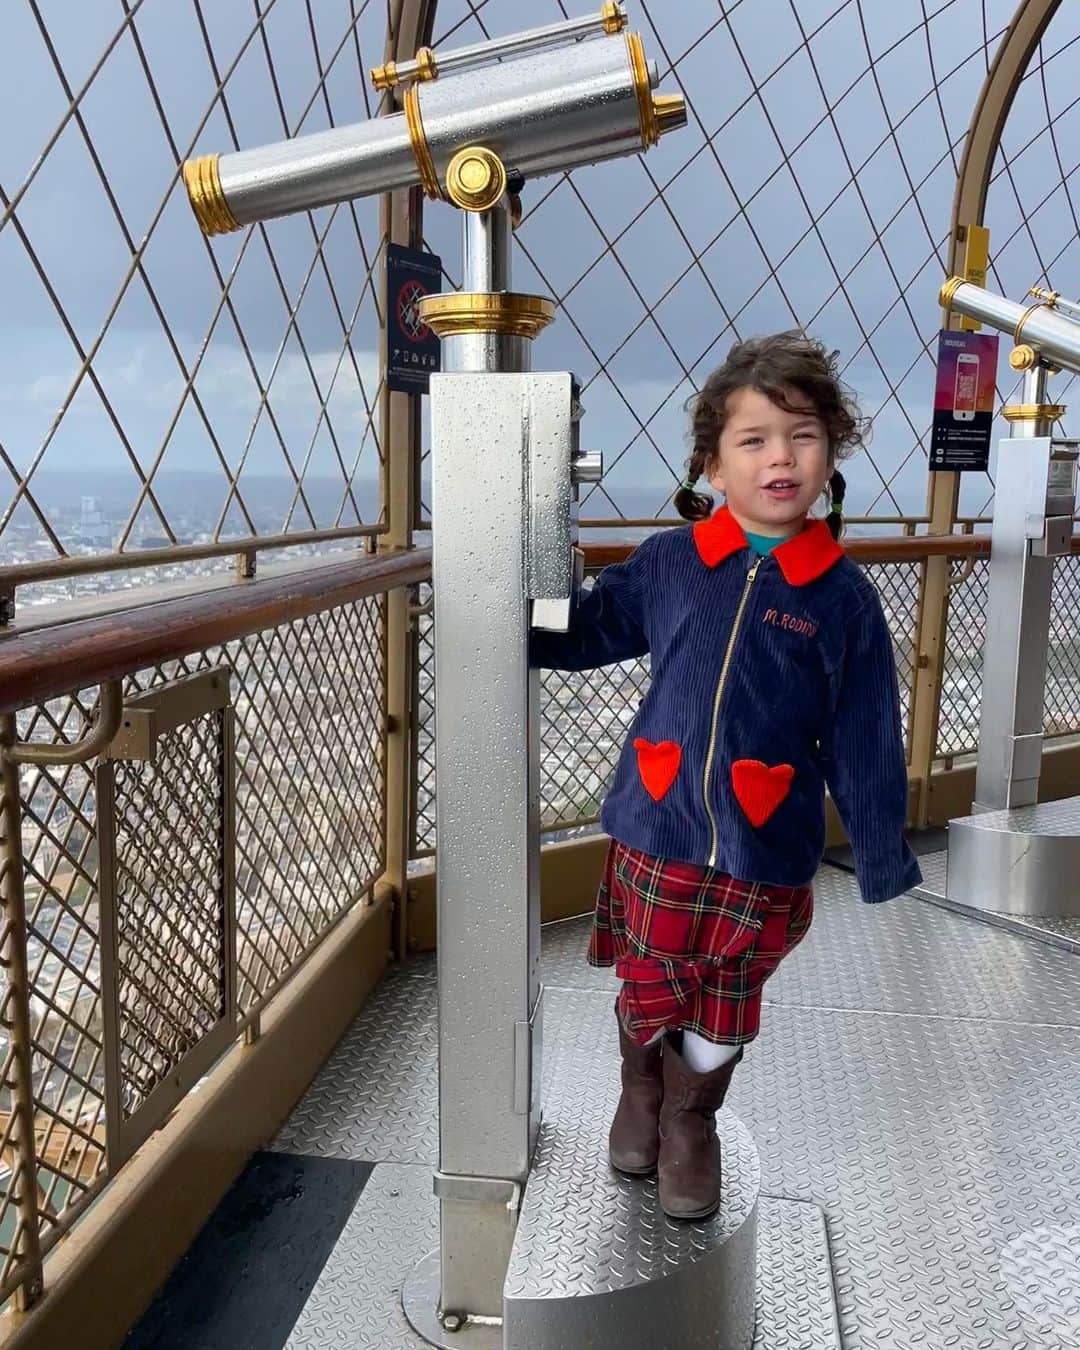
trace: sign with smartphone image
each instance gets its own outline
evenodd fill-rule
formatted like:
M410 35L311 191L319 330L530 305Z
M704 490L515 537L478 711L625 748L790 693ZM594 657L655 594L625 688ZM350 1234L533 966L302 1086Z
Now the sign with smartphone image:
M999 336L944 329L939 336L936 383L929 466L932 471L985 471L988 467L994 409Z

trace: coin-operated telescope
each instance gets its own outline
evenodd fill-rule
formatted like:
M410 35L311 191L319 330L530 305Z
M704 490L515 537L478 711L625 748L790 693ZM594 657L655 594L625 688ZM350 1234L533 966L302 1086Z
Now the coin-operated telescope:
M579 387L570 372L531 373L530 344L555 315L552 300L511 290L511 244L524 184L533 178L647 150L687 121L683 97L654 93L659 75L619 3L605 3L598 14L451 51L420 49L413 61L377 68L373 83L399 97L403 110L360 124L236 153L204 156L184 166L185 183L199 224L207 234L371 194L420 185L429 198L453 204L464 212L463 291L424 298L419 313L442 338L442 373L431 378L435 625L437 853L439 967L440 1250L419 1267L406 1305L417 1329L431 1339L467 1331L474 1346L503 1316L503 1280L539 1127L543 992L539 982L539 684L527 658L529 627L567 627L581 555L575 548L577 485L600 479L600 458L579 452Z
M184 176L193 208L205 234L218 234L270 218L419 184L430 198L447 200L472 211L493 208L506 181L494 160L529 179L648 149L665 133L686 124L685 103L680 95L656 95L657 66L646 58L641 36L627 31L622 5L605 3L599 17L574 20L445 53L422 48L413 62L379 67L372 73L376 89L399 88L403 112L254 149L199 158L184 165ZM486 173L469 159L450 168L460 150L476 144L493 153Z
M1001 409L1013 432L999 444L997 466L974 816L951 824L947 889L951 899L995 911L1048 915L1080 915L1074 882L1080 871L1080 802L1037 805L1043 746L1044 707L1054 560L1072 551L1077 482L1077 441L1052 435L1066 408L1047 399L1047 377L1065 370L1080 374L1080 306L1051 291L1033 288L1020 304L955 276L942 287L940 302L946 308L1011 335L1015 344L1008 360L1024 380L1021 401Z

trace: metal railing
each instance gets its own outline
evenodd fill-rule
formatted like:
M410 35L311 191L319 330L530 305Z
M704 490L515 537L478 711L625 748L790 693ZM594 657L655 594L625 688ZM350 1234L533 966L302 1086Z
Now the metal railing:
M384 870L386 830L386 616L389 593L429 575L429 555L421 552L310 568L68 626L4 639L5 683L0 702L0 879L4 1078L0 1101L0 1299L29 1307L42 1293L42 1259L224 1050L240 1036L257 1037L261 1012L350 909L369 901Z
M850 540L847 551L864 569L880 595L893 638L906 742L911 750L914 687L919 661L920 623L924 608L927 558L940 553L953 558L953 577L948 596L946 657L941 687L935 764L977 751L980 712L982 647L985 635L989 542L988 535L925 536L907 533L902 537ZM547 834L593 826L627 732L650 680L647 657L586 673L544 672L542 680L541 733L541 828ZM1075 636L1075 615L1080 608L1080 535L1072 555L1058 561L1055 571L1045 725L1047 738L1080 734L1080 654ZM435 848L434 753L433 742L434 690L430 604L417 610L417 663L413 767L412 858L430 858ZM628 544L593 545L586 549L591 575L628 554Z

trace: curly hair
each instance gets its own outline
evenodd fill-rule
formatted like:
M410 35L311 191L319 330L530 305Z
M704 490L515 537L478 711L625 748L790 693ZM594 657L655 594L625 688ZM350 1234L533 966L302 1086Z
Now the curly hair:
M791 404L792 390L806 398L826 428L831 466L829 526L835 537L842 529L842 508L846 484L835 464L865 445L869 431L852 394L839 378L836 352L829 352L823 344L796 330L736 343L721 366L710 374L701 390L686 404L692 420L692 448L686 478L674 496L674 506L685 520L707 519L714 507L710 496L694 491L693 486L716 459L720 435L728 415L727 402L730 396L742 388L755 388L784 410L795 413L805 409Z

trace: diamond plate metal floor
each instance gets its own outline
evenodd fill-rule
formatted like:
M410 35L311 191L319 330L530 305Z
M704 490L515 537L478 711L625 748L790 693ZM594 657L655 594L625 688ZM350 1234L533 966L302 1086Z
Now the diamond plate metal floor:
M761 1159L763 1193L785 1197L806 1224L824 1209L836 1286L839 1326L845 1350L1079 1350L1076 1256L1080 1226L1080 1153L1073 1142L1080 1099L1080 967L1069 953L910 898L872 907L861 904L853 877L830 867L818 878L816 919L809 935L769 985L761 1034L735 1076L729 1105L753 1137ZM363 1280L372 1280L372 1241L398 1252L394 1274L434 1244L430 1173L436 1154L433 962L424 960L390 976L340 1045L274 1144L279 1149L380 1162L300 1319L290 1345L345 1345L337 1326L363 1317L371 1332L349 1334L351 1347L417 1345L391 1298L377 1318ZM545 980L552 992L575 990L597 1016L609 1015L614 981L583 963L588 924L577 920L545 931ZM780 1255L774 1269L792 1269L782 1288L760 1293L762 1350L817 1347L818 1339L785 1339L774 1299L799 1291L798 1260ZM381 1194L392 1209L369 1211ZM414 1178L409 1201L402 1177Z
M438 1213L428 1165L387 1163L377 1166L287 1341L285 1350L416 1350L424 1344L407 1323L401 1305L401 1278L411 1270L419 1254L433 1249L438 1243ZM822 1215L817 1206L763 1196L759 1204L757 1238L759 1275L755 1350L812 1350L839 1345Z
M632 1180L613 1173L603 1144L619 1097L617 1075L595 1069L618 1061L617 1029L607 994L588 991L550 989L546 992L544 1121L521 1212L505 1282L505 1346L530 1348L596 1345L681 1350L689 1343L729 1350L750 1350L755 1332L755 1254L761 1163L746 1127L727 1109L720 1118L725 1183L720 1211L707 1222L673 1223L660 1209L656 1178Z

